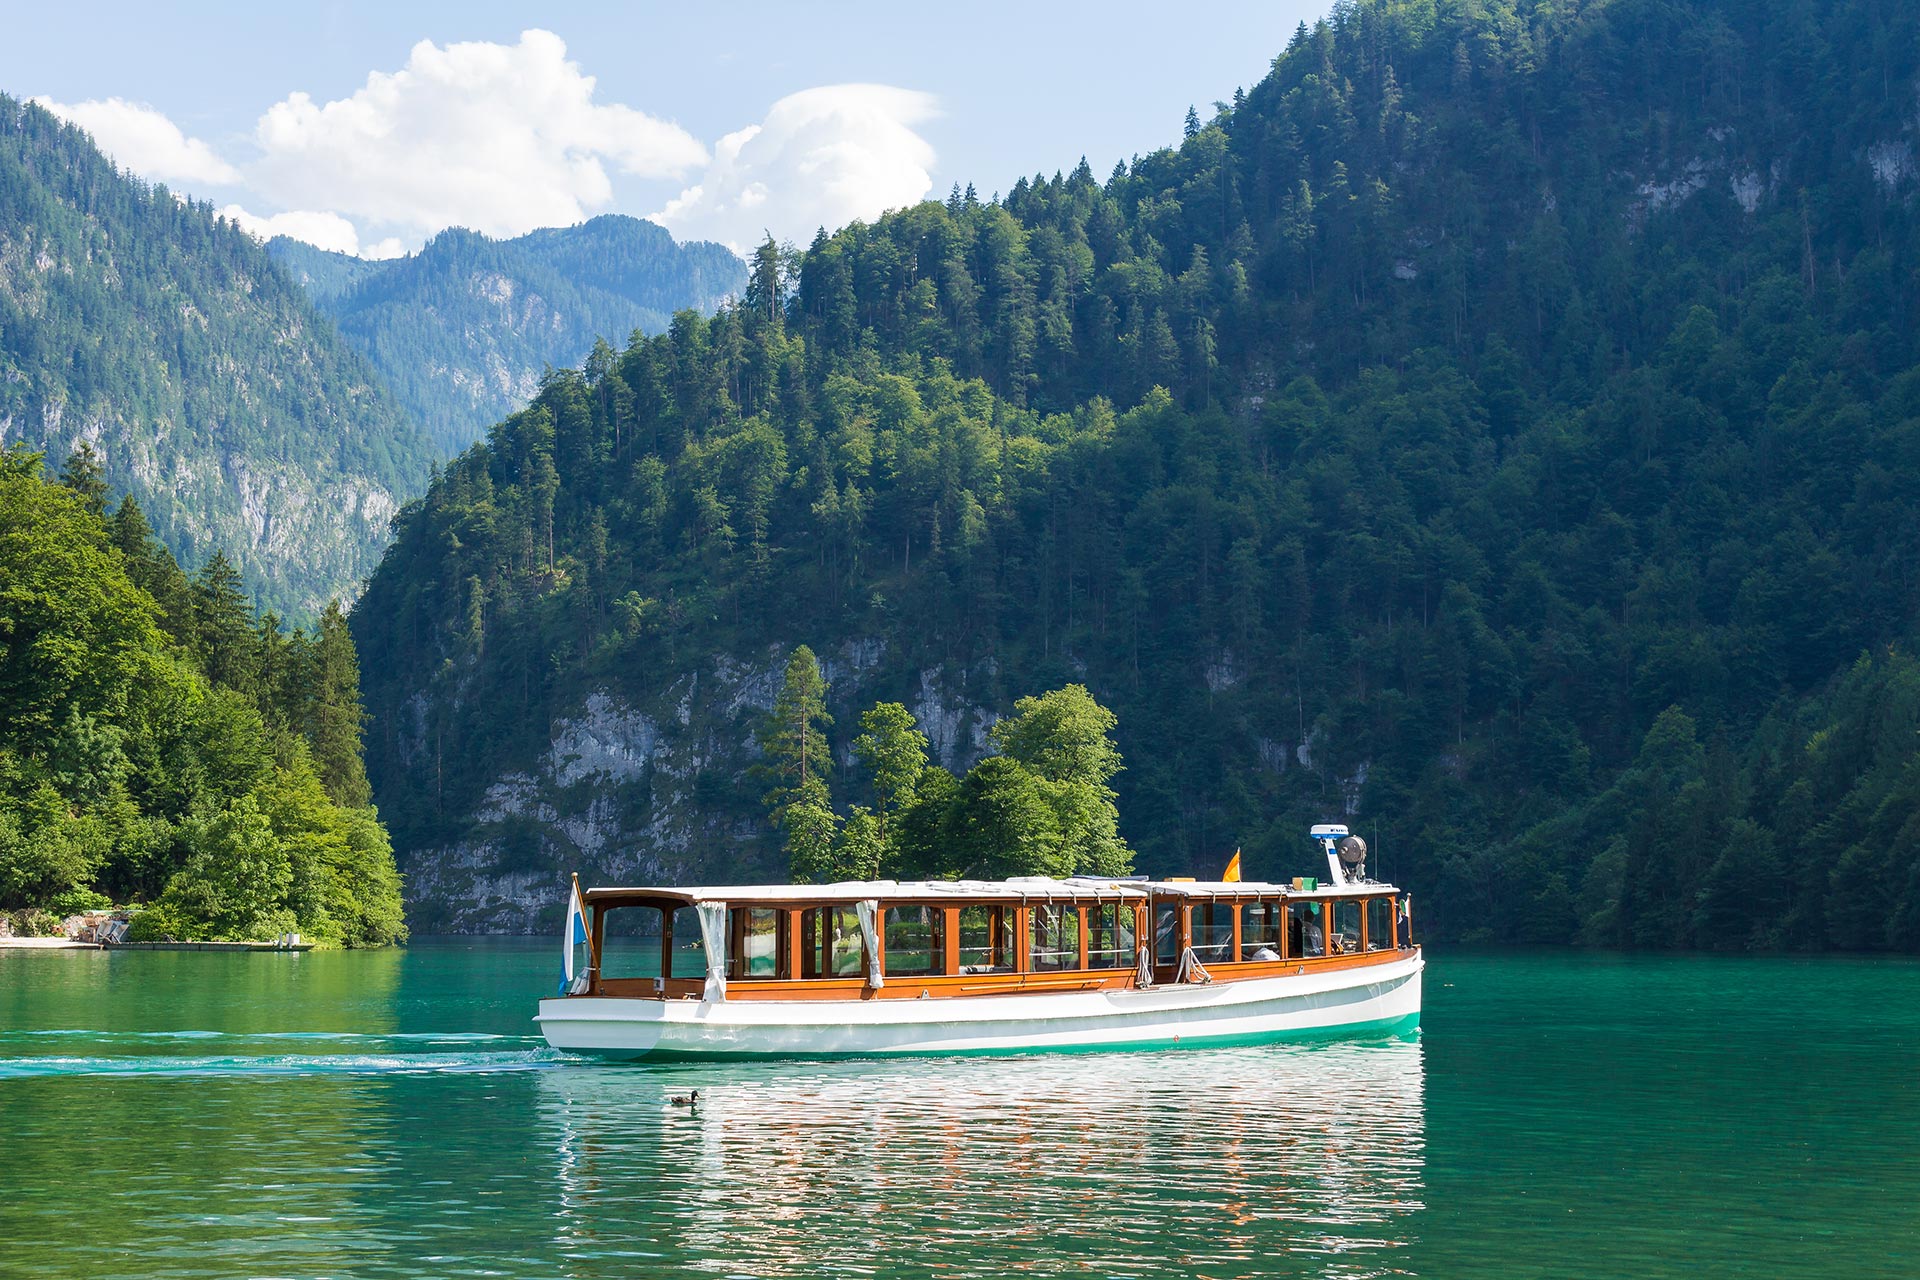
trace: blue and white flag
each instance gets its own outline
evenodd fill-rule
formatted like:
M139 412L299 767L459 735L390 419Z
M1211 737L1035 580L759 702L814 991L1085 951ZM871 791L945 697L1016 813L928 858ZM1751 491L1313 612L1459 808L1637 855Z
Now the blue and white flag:
M588 942L589 938L583 901L576 875L573 882L568 908L563 944L563 966L559 989L561 995L569 994L575 979L575 952L577 947Z

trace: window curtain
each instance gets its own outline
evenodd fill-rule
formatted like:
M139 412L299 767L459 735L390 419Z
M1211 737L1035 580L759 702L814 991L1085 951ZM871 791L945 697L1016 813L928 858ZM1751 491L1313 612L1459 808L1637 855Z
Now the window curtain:
M1210 983L1214 980L1200 961L1193 949L1189 947L1184 950L1181 958L1179 972L1175 980L1179 983Z
M710 1002L724 1000L726 991L727 945L727 905L723 902L701 902L696 904L707 967L703 999Z
M866 949L868 967L867 984L870 989L878 990L884 987L881 964L881 952L877 924L878 900L868 899L857 902L858 920Z
M1136 986L1140 988L1151 988L1154 984L1151 949L1143 943L1138 949L1138 958L1136 980Z

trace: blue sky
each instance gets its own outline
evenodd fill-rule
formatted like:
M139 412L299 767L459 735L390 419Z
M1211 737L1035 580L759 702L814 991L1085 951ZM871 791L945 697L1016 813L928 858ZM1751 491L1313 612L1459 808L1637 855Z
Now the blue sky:
M0 91L43 100L89 127L123 165L231 209L263 231L284 230L332 247L378 255L411 248L449 221L503 235L610 211L657 217L679 235L748 243L764 225L787 239L972 181L986 195L1026 173L1069 167L1084 153L1102 176L1118 161L1176 139L1183 113L1258 81L1301 19L1313 19L1320 4L1227 1L1192 10L1163 4L787 5L531 5L480 1L461 4L38 5L13 15L0 54Z

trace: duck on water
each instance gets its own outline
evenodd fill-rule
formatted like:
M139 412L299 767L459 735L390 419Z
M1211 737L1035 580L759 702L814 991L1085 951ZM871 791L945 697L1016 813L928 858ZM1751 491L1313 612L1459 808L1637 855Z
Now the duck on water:
M824 1057L1129 1049L1239 1043L1300 1037L1408 1032L1419 1024L1423 955L1412 939L1409 896L1366 875L1366 846L1341 825L1312 828L1329 861L1326 883L1021 877L998 881L895 881L684 888L574 888L569 905L561 994L541 1001L536 1021L554 1048L609 1058Z

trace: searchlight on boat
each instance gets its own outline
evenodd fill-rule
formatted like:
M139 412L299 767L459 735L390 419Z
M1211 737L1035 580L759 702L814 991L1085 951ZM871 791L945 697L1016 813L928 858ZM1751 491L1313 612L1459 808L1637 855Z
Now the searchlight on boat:
M1365 841L1359 836L1350 834L1349 829L1343 824L1317 824L1310 829L1311 837L1321 843L1328 859L1329 884L1368 883L1365 865L1368 850Z

